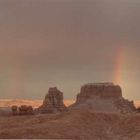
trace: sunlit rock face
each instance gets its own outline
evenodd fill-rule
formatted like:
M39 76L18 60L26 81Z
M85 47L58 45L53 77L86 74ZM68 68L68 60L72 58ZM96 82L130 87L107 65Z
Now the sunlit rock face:
M90 83L82 86L80 92L77 96L77 98L76 102L72 105L71 104L70 109L91 109L95 111L99 111L104 112L102 111L109 112L120 112L124 113L131 112L135 111L134 103L127 100L122 97L122 90L120 86L112 83Z
M51 88L49 88L48 94L46 96L44 100L42 105L40 106L38 110L42 113L53 113L67 111L67 109L63 102L63 93L60 91L55 87Z

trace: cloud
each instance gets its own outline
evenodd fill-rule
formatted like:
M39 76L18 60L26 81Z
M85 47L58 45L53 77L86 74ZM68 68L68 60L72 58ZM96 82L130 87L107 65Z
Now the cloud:
M20 98L41 98L47 90L49 85L58 85L66 94L66 98L74 98L74 96L84 82L111 81L114 79L114 73L116 66L116 55L118 48L123 44L124 51L125 53L123 66L121 70L124 76L128 74L135 73L132 77L133 81L128 81L125 76L124 80L126 83L124 86L126 93L125 94L130 98L139 98L138 94L135 90L134 96L132 89L139 89L134 83L135 81L140 82L136 75L138 75L139 63L139 54L140 48L138 47L140 44L139 37L140 33L139 24L140 22L139 17L140 9L138 0L133 1L129 0L121 1L122 0L114 1L100 1L96 0L92 1L76 0L78 1L57 0L49 1L41 0L24 0L19 2L19 0L14 0L12 1L0 1L0 40L1 44L0 49L0 73L1 78L0 82L2 86L0 98L16 98L17 95ZM130 86L125 87L126 84Z

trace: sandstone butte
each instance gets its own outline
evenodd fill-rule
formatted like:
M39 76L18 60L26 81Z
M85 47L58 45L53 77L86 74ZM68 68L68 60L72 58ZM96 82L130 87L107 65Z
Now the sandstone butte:
M38 111L41 113L54 113L67 111L67 107L64 105L63 100L63 93L56 88L58 87L51 87L53 88L49 88L48 94L46 95L42 105L38 108Z
M122 90L120 86L112 83L90 83L82 86L80 92L77 96L76 102L68 108L71 109L88 109L99 112L108 112L125 113L130 113L135 111L136 109L134 105L133 101L128 101L128 100L123 98L122 94Z
M89 83L82 86L80 92L77 96L76 102L68 107L68 108L64 105L63 100L63 93L56 88L57 87L50 88L44 100L42 105L38 108L38 111L41 113L49 113L64 112L70 110L91 110L97 112L101 112L120 113L131 113L135 111L136 111L136 109L133 102L123 98L122 94L122 90L120 86L112 83Z

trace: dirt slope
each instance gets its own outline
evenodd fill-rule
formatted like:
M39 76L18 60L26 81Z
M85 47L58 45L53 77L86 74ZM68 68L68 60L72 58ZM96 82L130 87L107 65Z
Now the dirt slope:
M139 140L140 138L140 115L121 115L108 113L95 113L88 111L71 111L66 113L58 114L43 115L29 116L14 116L0 117L0 137L1 139L8 138L38 138L69 139L84 139L109 140L118 140L123 139L130 140Z

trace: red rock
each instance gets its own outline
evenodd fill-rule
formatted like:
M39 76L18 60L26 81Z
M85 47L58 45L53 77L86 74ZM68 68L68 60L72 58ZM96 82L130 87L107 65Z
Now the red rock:
M136 110L133 102L131 102L127 100L122 97L122 90L120 86L112 83L89 83L91 84L86 84L82 86L80 92L77 96L77 99L75 103L68 108L73 109L93 109L94 111L117 112L133 112Z
M11 107L12 113L13 115L17 115L18 113L18 107L17 106L13 106Z
M20 107L14 106L11 107L13 115L33 115L34 113L33 114L33 110L32 106L22 105Z
M46 96L44 100L42 105L40 106L38 110L42 113L53 113L66 111L67 109L63 102L63 93L60 91L55 87L51 88L49 88L48 94Z

